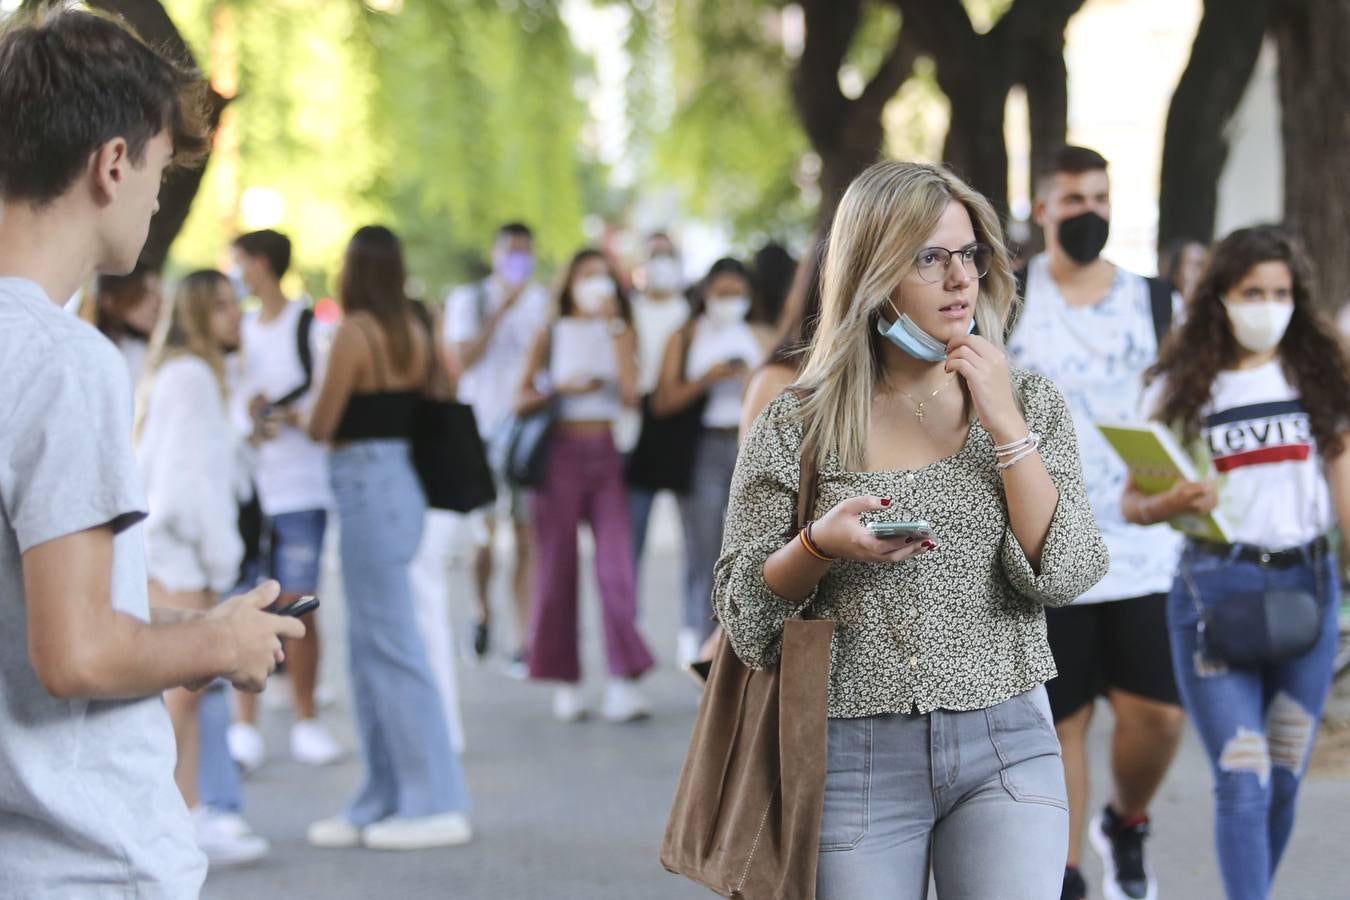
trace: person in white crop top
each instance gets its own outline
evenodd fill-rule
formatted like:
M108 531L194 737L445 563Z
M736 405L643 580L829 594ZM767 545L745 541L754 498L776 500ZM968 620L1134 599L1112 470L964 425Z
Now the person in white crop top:
M637 351L631 309L611 266L599 251L587 249L576 254L567 269L558 296L556 317L534 340L517 393L516 414L525 417L551 408L555 423L548 441L545 482L532 493L536 558L528 659L529 678L559 682L552 705L555 718L572 722L584 716L587 708L578 686L581 679L577 605L578 527L586 518L594 535L597 579L603 610L610 679L604 695L603 715L614 722L646 717L649 705L632 684L653 666L653 659L637 629L635 573L622 460L612 434L623 409L637 402Z
M740 261L727 257L714 263L703 281L693 320L668 341L653 411L662 417L678 414L701 402L701 428L691 460L690 488L679 501L685 548L685 594L683 623L677 639L677 661L684 666L698 658L699 648L712 631L712 570L721 549L723 525L738 448L738 433L747 378L766 360L774 338L771 329L748 322L754 290L750 273Z
M1189 302L1186 318L1151 370L1143 407L1153 418L1178 432L1207 481L1181 482L1162 494L1147 496L1130 484L1121 503L1126 519L1143 525L1218 510L1230 528L1232 544L1189 539L1167 605L1172 654L1183 702L1209 754L1215 783L1216 835L1219 867L1228 900L1263 900L1269 896L1275 872L1292 832L1297 794L1330 685L1338 638L1339 578L1327 539L1333 525L1350 523L1350 417L1344 401L1350 394L1350 365L1331 323L1318 314L1311 292L1311 265L1296 238L1278 226L1260 226L1236 231L1217 244ZM1278 590L1305 592L1316 598L1319 617L1308 631L1309 649L1289 658L1240 665L1226 658L1201 625L1248 596ZM1268 628L1251 617L1242 632L1254 642L1263 643Z

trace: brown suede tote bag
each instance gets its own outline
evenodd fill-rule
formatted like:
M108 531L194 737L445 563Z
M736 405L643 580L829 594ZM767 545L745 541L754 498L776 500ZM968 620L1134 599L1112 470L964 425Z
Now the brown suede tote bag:
M751 900L814 900L827 756L827 701L833 621L795 619L785 622L780 663L775 671L754 671L739 660L726 637L722 638L703 694L661 849L660 860L668 871L685 876L724 897ZM815 498L816 470L813 455L803 452L796 527L804 526Z

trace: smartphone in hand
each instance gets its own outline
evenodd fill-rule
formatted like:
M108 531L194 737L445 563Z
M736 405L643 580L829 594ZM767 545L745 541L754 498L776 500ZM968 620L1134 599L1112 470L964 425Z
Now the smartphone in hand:
M315 596L306 594L290 605L275 611L276 615L298 618L311 612L319 607L321 601Z
M927 521L921 520L903 522L870 522L867 526L868 530L875 536L882 539L890 539L902 537L910 537L916 540L934 540L934 533L932 527Z

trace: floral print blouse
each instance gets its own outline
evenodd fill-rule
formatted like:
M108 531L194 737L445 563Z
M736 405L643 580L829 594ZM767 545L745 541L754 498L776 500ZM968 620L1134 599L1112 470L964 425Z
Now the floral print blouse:
M977 420L957 453L915 470L845 472L832 452L821 463L813 517L819 517L845 498L866 494L893 498L891 507L863 520L928 520L939 548L901 564L878 564L841 560L835 562L808 599L794 604L775 594L764 581L763 565L784 543L796 513L803 429L796 395L789 392L776 399L758 419L741 448L733 480L721 556L715 567L713 604L737 655L751 667L766 668L777 663L784 621L795 616L834 620L828 715L843 718L885 714L986 708L1034 688L1057 674L1046 636L1044 606L1065 606L1100 580L1108 569L1108 554L1088 503L1071 415L1057 387L1041 376L1014 369L1013 384L1030 428L1040 434L1040 455L1060 495L1036 573L1010 527L1002 478L995 467L994 442Z

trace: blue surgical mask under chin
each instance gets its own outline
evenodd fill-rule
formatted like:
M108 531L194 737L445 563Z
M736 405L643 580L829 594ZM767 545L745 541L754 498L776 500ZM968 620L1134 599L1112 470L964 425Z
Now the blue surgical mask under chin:
M906 314L900 314L895 321L888 326L883 318L878 320L877 329L880 334L902 350L917 359L929 362L940 362L946 359L946 345L940 342L922 329ZM974 330L975 322L972 316L967 333Z

